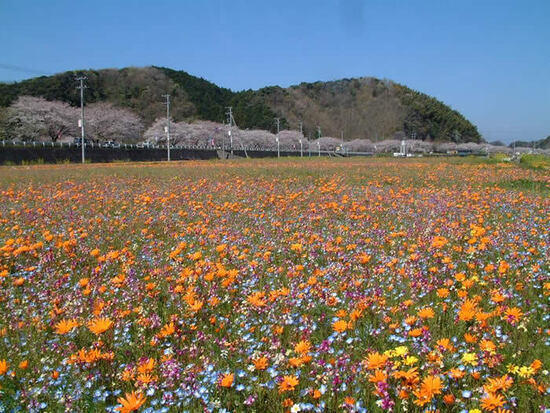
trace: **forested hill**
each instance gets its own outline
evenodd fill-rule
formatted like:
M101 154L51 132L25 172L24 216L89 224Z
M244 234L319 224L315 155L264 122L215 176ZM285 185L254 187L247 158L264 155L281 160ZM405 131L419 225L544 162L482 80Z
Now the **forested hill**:
M168 93L172 96L171 113L175 121L209 120L221 122L225 119L225 107L232 106L235 119L240 129L254 128L274 130L274 117L280 117L282 128L297 129L299 122L303 121L304 134L315 138L318 125L321 129L322 135L340 137L343 133L344 139L367 138L373 140L389 138L400 132L426 140L464 142L481 142L481 137L476 128L461 114L434 98L394 82L372 78L347 79L328 82L305 83L287 88L273 87L235 92L184 72L160 67L109 69L67 72L51 76L43 76L15 83L0 83L0 111L12 104L20 96L28 95L66 102L75 106L79 106L79 92L76 88L75 75L87 75L86 103L109 102L117 106L128 108L141 118L147 127L156 119L166 114L161 95Z

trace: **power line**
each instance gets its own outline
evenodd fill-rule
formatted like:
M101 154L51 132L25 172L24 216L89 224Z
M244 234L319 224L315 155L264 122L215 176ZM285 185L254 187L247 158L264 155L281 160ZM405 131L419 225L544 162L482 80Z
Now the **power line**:
M52 75L53 73L36 69L27 68L22 66L13 65L0 63L0 68L8 70L22 73L26 73L38 75Z

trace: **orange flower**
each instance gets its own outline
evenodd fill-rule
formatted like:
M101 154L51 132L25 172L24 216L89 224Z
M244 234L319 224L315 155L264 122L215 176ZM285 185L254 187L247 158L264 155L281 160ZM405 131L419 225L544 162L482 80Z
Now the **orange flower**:
M384 382L386 381L387 377L388 377L386 373L381 370L376 370L373 374L369 376L369 382L375 383Z
M402 379L404 381L404 385L410 387L416 386L419 381L417 369L417 366L406 371L397 371L393 373L392 374L393 377L398 379Z
M234 374L230 373L231 374L226 374L222 375L222 377L220 381L220 386L228 388L232 386L234 381Z
M310 352L311 348L311 343L307 340L302 340L296 344L294 348L295 351L300 354L306 354Z
M171 335L175 332L175 326L173 322L169 322L171 323L166 324L161 330L159 334L160 337L167 337Z
M141 393L131 392L133 393L126 393L124 398L118 398L117 400L122 406L115 409L123 413L127 413L132 412L137 410L145 403L146 399Z
M448 242L448 241L445 237L439 236L435 236L432 241L432 245L431 243L432 248L441 248L447 244Z
M71 331L75 328L78 327L79 323L75 320L74 319L72 320L62 320L55 325L57 335L58 334L65 334Z
M505 403L505 401L502 395L498 394L493 394L489 393L481 399L481 404L483 409L485 410L492 411L503 406Z
M339 333L341 333L347 330L348 326L347 322L345 320L341 320L341 319L336 321L332 324L333 330Z
M139 383L146 384L152 383L158 379L157 377L152 375L148 373L142 373L138 375L136 379Z
M490 340L485 340L485 339L481 341L479 345L481 350L484 351L491 353L494 353L496 349L496 345Z
M282 381L279 384L279 391L280 393L288 391L293 391L295 388L299 383L299 381L297 377L290 375L288 376L284 376Z
M520 320L523 315L523 313L520 309L516 307L512 307L507 309L504 314L504 319L512 324L516 323Z
M431 307L427 307L419 310L418 313L417 313L420 318L425 319L429 319L434 318L435 314L433 309Z
M460 379L465 376L465 372L455 368L451 368L449 371L449 375L453 378L456 379Z
M19 368L25 370L23 369L27 369L29 364L28 360L24 360L19 363Z
M377 352L373 352L375 353L370 353L367 357L366 364L368 369L373 370L382 368L388 360L388 356L384 354L381 354Z
M451 393L444 395L443 398L444 403L448 405L453 405L455 401L455 396Z
M139 365L138 369L138 373L147 373L152 372L154 368L156 363L154 358L150 358L143 362Z
M103 333L109 329L113 324L113 322L108 318L98 318L98 319L91 321L88 325L89 330L95 334L95 335L99 335Z
M444 298L448 297L449 293L449 290L446 288L439 288L437 291L437 293L438 297L443 298Z
M420 387L414 394L417 398L417 400L415 400L415 404L422 406L431 401L434 396L441 393L442 385L441 380L439 376L431 376L431 375L424 378Z
M422 328L417 328L410 330L408 333L409 336L414 337L419 337L422 333Z
M289 363L291 367L297 368L303 365L304 363L304 361L300 358L293 357L289 359Z
M344 404L348 406L352 406L354 405L356 401L355 398L347 396L344 400Z
M452 351L454 350L454 346L453 346L448 338L442 338L438 340L437 341L437 345L448 351Z
M282 404L284 408L285 407L289 407L293 405L294 403L292 399L288 398L284 400Z
M268 364L268 358L266 357L261 357L252 361L256 370L264 370L267 368Z
M4 375L8 370L8 366L9 366L6 360L4 359L5 360L0 360L0 376Z
M503 391L503 392L507 390L511 387L513 383L513 379L509 376L505 374L503 376L495 378L488 378L487 382L484 386L485 392L492 394L496 393L499 391Z
M468 321L472 320L475 316L477 311L478 311L476 302L468 299L462 305L460 310L458 314L459 316L459 320L464 321Z
M265 293L261 292L255 292L248 297L248 302L255 307L262 307L266 305L265 297Z

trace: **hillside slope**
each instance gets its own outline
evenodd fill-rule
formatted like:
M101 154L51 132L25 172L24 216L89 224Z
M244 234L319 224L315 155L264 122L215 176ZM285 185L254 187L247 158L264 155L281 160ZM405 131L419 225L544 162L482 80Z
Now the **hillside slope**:
M366 138L378 140L390 137L399 132L425 140L464 142L480 142L481 138L475 126L460 114L434 98L393 82L371 78L347 79L329 82L304 83L286 88L276 86L237 92L222 88L204 79L193 76L183 71L157 67L110 69L67 72L51 76L44 76L11 84L0 84L0 107L6 108L20 96L27 95L62 101L74 106L79 106L79 93L74 79L76 75L87 75L86 103L108 102L117 106L130 109L142 119L146 127L150 126L156 118L166 116L161 94L170 93L172 99L171 114L176 121L191 121L198 119L222 122L225 118L225 108L232 105L236 123L242 128L274 130L274 117L281 117L281 127L296 129L302 120L305 136L316 137L318 125L323 136L340 137L343 132L344 139Z

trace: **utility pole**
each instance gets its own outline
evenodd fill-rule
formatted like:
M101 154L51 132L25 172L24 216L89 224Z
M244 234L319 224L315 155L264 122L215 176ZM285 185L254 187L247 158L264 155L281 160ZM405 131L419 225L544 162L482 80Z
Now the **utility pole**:
M280 146L279 135L278 137L280 130L280 118L275 118L275 122L277 126L277 137L276 135L277 150L278 158L280 158Z
M161 96L166 97L166 101L165 104L167 108L167 124L166 128L167 138L167 160L169 161L171 160L170 151L170 94L166 94Z
M75 79L80 82L80 86L77 87L77 89L80 89L81 105L81 121L80 119L81 127L81 153L82 163L85 164L85 134L84 111L84 89L88 87L83 83L88 77L82 76Z
M300 140L299 138L300 146L300 152L302 158L303 156L303 141L302 143L303 137L303 121L299 121L300 133Z
M230 106L231 107L227 107L227 111L226 114L228 117L228 133L230 140L230 150L232 156L233 154L233 140L231 126L232 128L233 118L232 111L232 107Z

